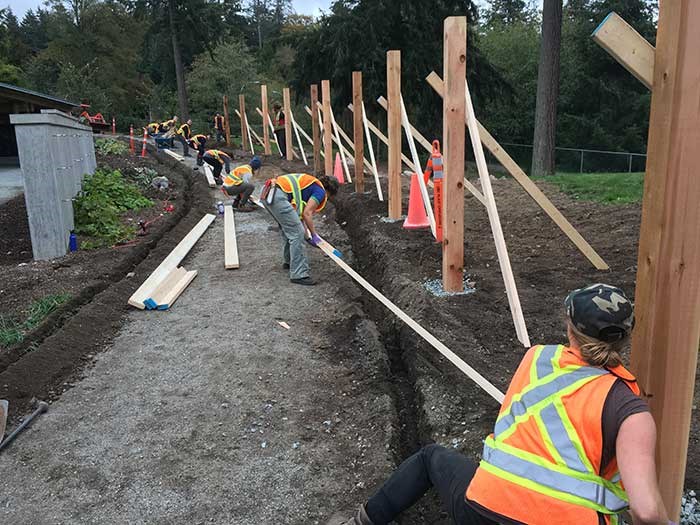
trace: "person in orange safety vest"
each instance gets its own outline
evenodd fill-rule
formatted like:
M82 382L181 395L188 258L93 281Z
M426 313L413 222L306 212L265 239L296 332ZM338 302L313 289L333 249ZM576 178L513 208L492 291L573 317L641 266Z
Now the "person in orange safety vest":
M619 514L629 508L634 525L666 525L670 523L656 481L655 452L655 424L634 377L621 364L621 351L626 346L634 323L633 306L621 289L604 284L596 284L570 292L566 299L568 345L537 345L526 353L512 379L491 434L485 440L481 461L478 465L456 451L433 444L425 447L404 462L352 519L337 514L327 523L339 525L383 525L391 522L434 486L455 524L505 525L616 525L622 522Z

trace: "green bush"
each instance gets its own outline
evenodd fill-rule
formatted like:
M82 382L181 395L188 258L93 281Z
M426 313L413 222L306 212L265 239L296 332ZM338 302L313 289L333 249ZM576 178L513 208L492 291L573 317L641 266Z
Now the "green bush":
M126 143L113 139L97 139L95 142L95 147L98 153L105 155L116 155L121 156L126 155L128 151L128 147Z
M95 238L92 243L83 243L83 248L97 247L127 240L133 237L135 232L134 228L123 225L120 220L120 214L126 211L142 209L153 205L152 201L143 196L136 185L126 181L119 170L112 171L101 169L97 169L94 174L86 177L83 182L83 189L74 202L75 232Z

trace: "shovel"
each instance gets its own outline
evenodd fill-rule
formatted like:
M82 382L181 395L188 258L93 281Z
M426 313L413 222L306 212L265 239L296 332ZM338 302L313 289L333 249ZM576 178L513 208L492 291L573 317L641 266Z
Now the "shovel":
M0 442L2 442L4 437L6 425L7 417L9 406L8 400L0 400Z

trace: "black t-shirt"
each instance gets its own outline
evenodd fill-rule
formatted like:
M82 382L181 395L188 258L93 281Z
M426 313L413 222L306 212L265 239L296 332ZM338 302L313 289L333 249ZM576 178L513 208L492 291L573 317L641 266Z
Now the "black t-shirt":
M634 393L622 379L618 379L613 385L606 398L603 409L601 420L603 440L601 463L601 471L605 469L609 463L616 455L616 442L619 429L625 419L632 415L649 411L649 407L645 401ZM519 522L512 520L486 509L475 502L467 501L471 506L481 514L497 523L504 525L525 525ZM604 525L605 521L603 515L599 514L599 525Z

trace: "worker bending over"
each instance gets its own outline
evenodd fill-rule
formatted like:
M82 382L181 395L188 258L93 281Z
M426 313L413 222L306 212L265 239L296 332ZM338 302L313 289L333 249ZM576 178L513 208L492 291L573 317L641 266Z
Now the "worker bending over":
M160 128L160 123L156 122L152 122L146 126L147 133L150 135L154 135L158 133Z
M203 161L212 167L214 179L219 186L224 182L221 177L221 171L225 166L225 173L230 173L230 169L231 157L223 151L216 149L209 149L211 150L206 150L202 158Z
M307 242L316 247L322 241L317 234L313 220L313 214L323 210L329 197L336 196L339 182L326 176L316 178L308 174L288 174L267 181L262 196L263 204L280 225L283 242L284 269L289 269L291 282L303 285L314 285L315 281L310 277L310 269L305 252L304 242L307 228L311 236Z
M274 119L273 118L274 133L281 153L283 157L286 157L286 148L285 115L280 104L276 101L273 105L273 109Z
M197 134L189 138L188 145L198 151L197 159L197 165L200 166L203 164L202 158L204 154L207 140L209 139L209 135Z
M251 180L255 172L259 170L261 166L261 159L255 155L248 164L241 165L237 167L228 175L223 180L222 190L228 195L236 197L233 204L234 210L248 212L256 210L258 206L252 206L248 204L249 199L253 192L255 187Z
M191 128L192 122L189 118L185 123L180 126L177 131L177 136L178 140L182 143L183 149L183 153L184 157L190 157L189 150L188 142L191 137Z
M433 444L425 447L404 462L351 520L334 518L328 524L349 525L385 525L414 504L433 486L455 524L614 525L620 523L619 513L629 507L634 525L666 525L670 523L658 489L655 464L655 424L634 377L622 366L620 353L626 345L634 323L633 306L620 289L605 284L596 284L570 293L565 301L567 323L568 345L537 345L527 352L512 379L491 435L486 438L479 466L456 451Z
M171 136L175 134L177 130L177 125L179 120L177 116L173 116L173 118L164 122L160 123L158 131L160 133L164 133L167 135Z
M217 142L222 142L224 137L225 131L224 117L219 113L217 112L214 118L214 127L216 134L216 138Z

